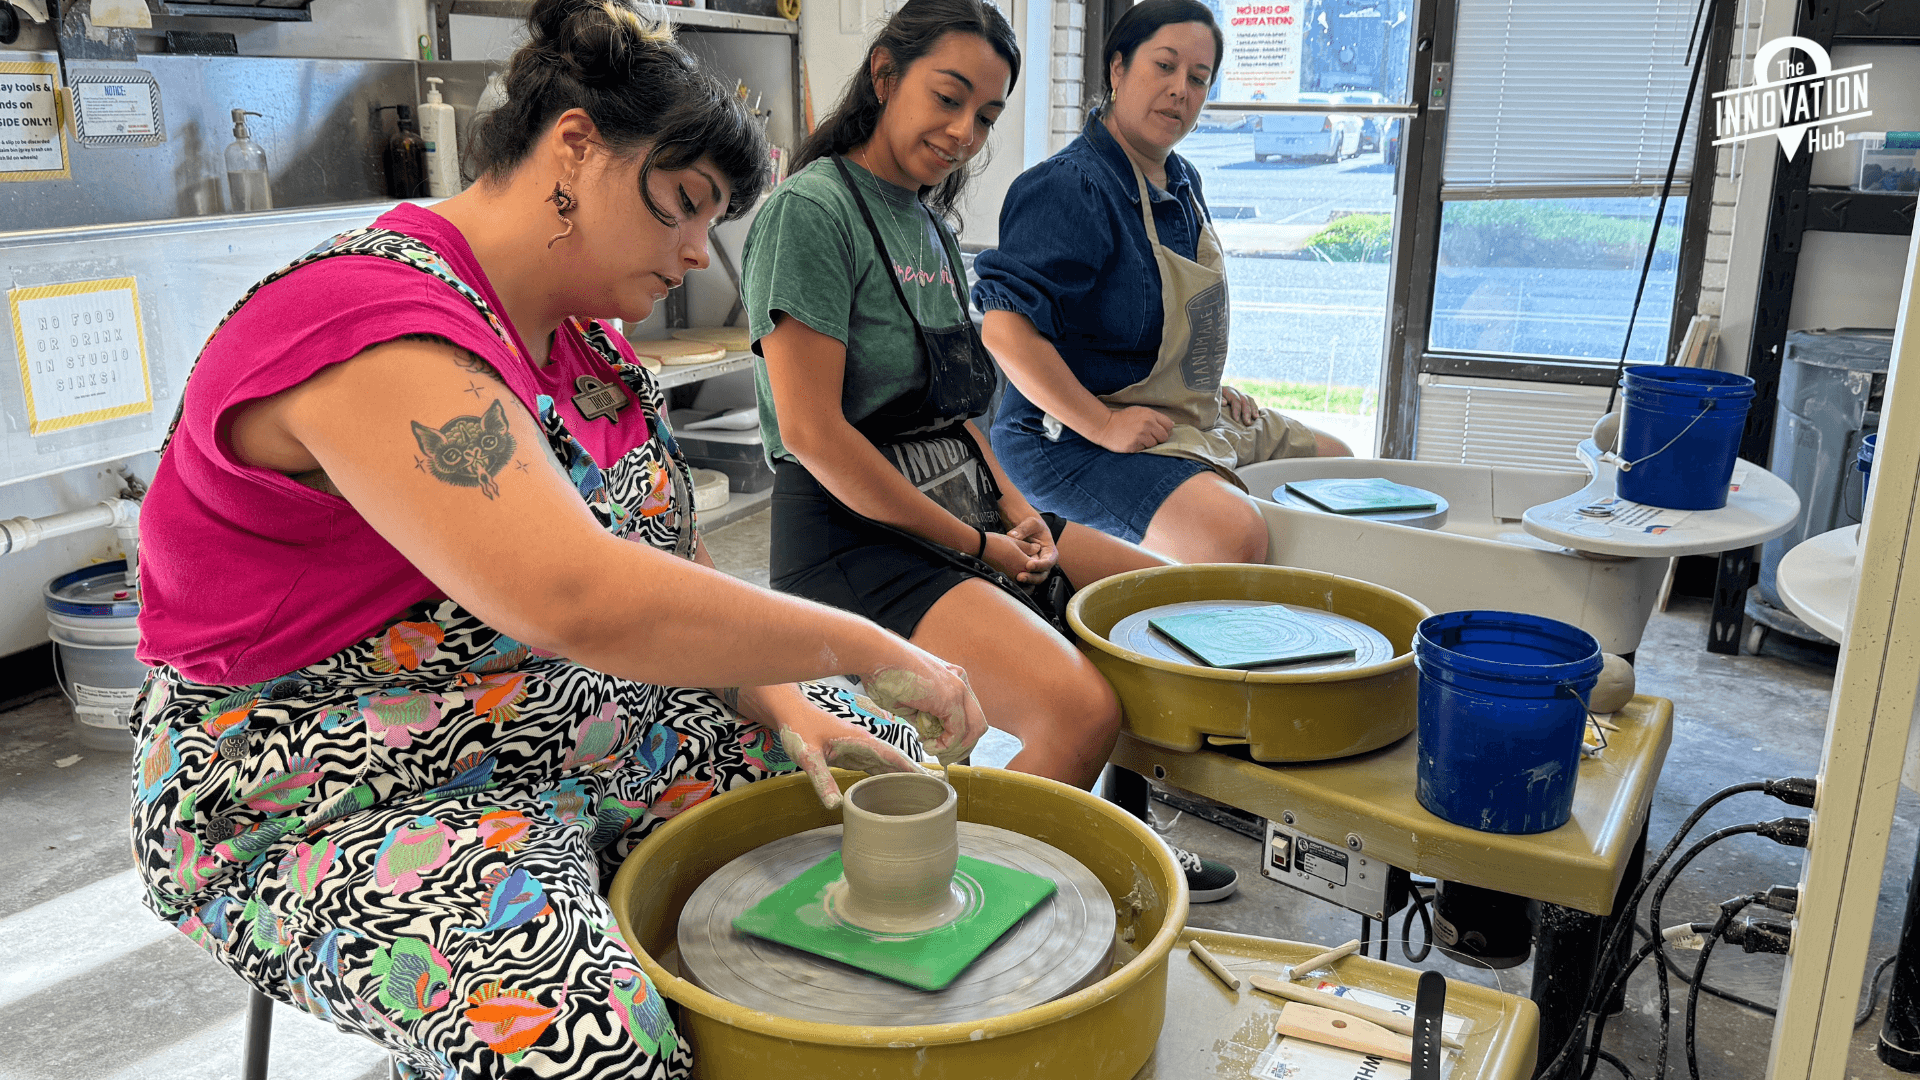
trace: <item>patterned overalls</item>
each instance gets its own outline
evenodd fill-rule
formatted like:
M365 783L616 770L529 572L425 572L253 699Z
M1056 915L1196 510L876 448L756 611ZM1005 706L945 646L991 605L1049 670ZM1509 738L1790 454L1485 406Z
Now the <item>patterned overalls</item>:
M685 1076L692 1061L659 997L623 942L602 892L626 854L658 824L713 795L794 766L767 731L733 714L709 691L628 682L534 650L490 628L451 600L424 603L372 637L311 665L254 686L202 686L164 664L152 670L133 715L137 740L131 830L148 906L257 988L395 1051L411 1075L432 1078L510 1076L656 1078ZM624 362L600 325L576 326L640 399L651 437L604 469L570 436L548 396L537 400L537 418L554 453L596 518L614 535L686 556L692 552L691 485L662 415L665 398L647 371ZM315 259L347 254L391 258L435 275L464 296L510 344L505 326L435 253L405 234L363 228L332 239L259 286ZM847 691L809 685L810 699L920 759L915 732Z

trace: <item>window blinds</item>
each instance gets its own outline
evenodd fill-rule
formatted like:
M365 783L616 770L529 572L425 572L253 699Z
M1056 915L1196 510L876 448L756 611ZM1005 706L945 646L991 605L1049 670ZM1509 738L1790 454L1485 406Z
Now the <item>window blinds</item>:
M1686 50L1700 0L1611 0L1603 4L1545 0L1458 0L1453 97L1446 124L1443 199L1629 196L1656 195L1666 172L1691 73ZM1684 193L1702 101L1696 99L1675 178L1675 193Z

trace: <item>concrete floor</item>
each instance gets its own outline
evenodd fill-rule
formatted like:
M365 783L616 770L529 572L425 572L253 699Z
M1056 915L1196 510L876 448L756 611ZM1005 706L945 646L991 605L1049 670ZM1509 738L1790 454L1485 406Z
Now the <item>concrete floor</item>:
M129 774L125 756L83 748L74 738L64 701L53 695L0 713L0 821L9 822L1 848L0 933L0 1030L11 1032L0 1060L0 1080L210 1080L238 1075L244 987L139 906L124 833ZM1652 837L1657 848L1692 807L1715 790L1740 780L1812 774L1818 763L1833 673L1834 650L1802 647L1776 636L1757 657L1725 657L1705 652L1707 609L1702 601L1682 600L1652 620L1638 655L1640 689L1675 701L1676 737L1653 806ZM1155 804L1169 841L1241 868L1243 885L1237 897L1191 910L1196 926L1330 944L1358 936L1358 917L1257 876L1258 843L1244 836ZM1703 854L1673 889L1662 912L1666 923L1712 919L1717 901L1752 889L1797 882L1802 852L1741 836ZM376 1049L285 1007L278 1009L271 1075L302 1080L381 1080L386 1066ZM1705 998L1700 1009L1701 1076L1715 1080L1764 1076L1771 1019L1721 1001ZM1913 793L1902 791L1870 954L1875 964L1895 948L1920 815ZM1643 1078L1650 1075L1659 1028L1652 976L1642 973L1630 988L1627 1011L1609 1024L1607 1046ZM768 515L763 512L715 531L707 540L721 568L764 585ZM1715 952L1709 983L1767 1004L1778 994L1782 959L1723 948ZM1725 824L1800 814L1760 794L1738 795L1709 816L1696 835ZM1451 963L1435 952L1427 963L1453 976L1525 994L1531 966L1490 973ZM1878 1014L1856 1036L1847 1077L1865 1080L1898 1076L1873 1056ZM1018 744L997 733L975 753L978 764L1004 763ZM1679 1017L1685 993L1676 994L1670 1075L1684 1075Z

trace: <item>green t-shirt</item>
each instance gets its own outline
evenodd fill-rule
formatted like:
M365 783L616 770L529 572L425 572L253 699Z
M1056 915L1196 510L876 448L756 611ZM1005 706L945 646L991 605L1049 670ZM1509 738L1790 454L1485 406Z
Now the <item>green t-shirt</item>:
M904 292L921 324L934 329L958 325L965 317L954 286L952 267L958 263L957 244L910 190L881 181L849 159L847 165L887 246L887 256L880 255L853 199L831 159L819 159L786 181L769 196L756 216L744 248L742 282L750 335L759 353L759 340L773 330L773 314L781 311L847 346L841 405L848 420L856 424L904 393L924 391L928 378L923 346L886 275L897 272ZM769 460L792 457L784 450L764 359L755 363L762 441Z

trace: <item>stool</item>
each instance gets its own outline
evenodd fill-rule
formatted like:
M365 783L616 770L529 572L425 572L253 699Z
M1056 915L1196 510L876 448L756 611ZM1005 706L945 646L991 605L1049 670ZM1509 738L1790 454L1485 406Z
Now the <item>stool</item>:
M267 1080L274 1000L256 988L250 988L243 1040L241 1080ZM393 1080L404 1080L397 1056L389 1056L389 1077Z

